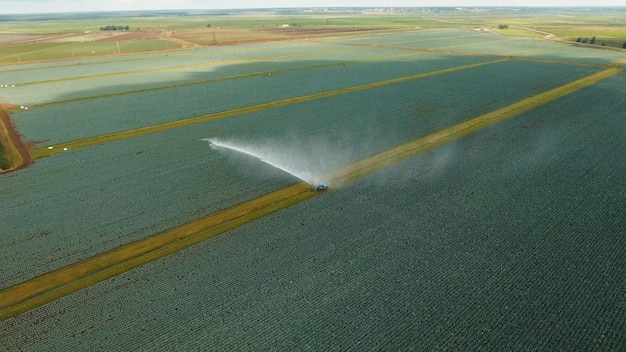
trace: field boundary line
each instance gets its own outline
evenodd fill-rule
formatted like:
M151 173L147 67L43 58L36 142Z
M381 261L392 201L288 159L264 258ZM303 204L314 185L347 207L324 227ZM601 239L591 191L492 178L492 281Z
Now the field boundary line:
M309 101L380 87L438 75L450 73L506 61L506 59L502 59L471 64L440 70L427 72L349 87L271 102L258 104L240 108L193 117L144 127L105 134L57 144L51 149L47 147L35 148L30 152L33 159L45 157L68 150L76 149L154 133L214 120L222 119L244 114L256 112Z
M97 283L166 256L285 208L324 193L312 191L310 184L298 183L269 193L227 209L119 247L81 261L17 284L0 291L0 321L7 319L93 285ZM622 72L620 68L604 70L479 116L355 162L333 173L329 182L334 186L346 184L376 172L383 168L467 135L560 98L566 95Z

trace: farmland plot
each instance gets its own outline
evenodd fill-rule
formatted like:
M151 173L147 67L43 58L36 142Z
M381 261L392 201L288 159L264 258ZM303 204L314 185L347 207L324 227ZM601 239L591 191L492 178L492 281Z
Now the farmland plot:
M21 84L49 80L73 79L84 76L115 74L122 72L130 72L154 69L163 70L176 67L209 64L213 62L252 59L267 56L273 56L288 55L296 53L308 52L307 47L311 48L313 44L296 42L287 44L271 44L254 46L220 47L201 49L190 51L166 53L159 53L91 59L85 59L78 62L74 61L30 64L21 65L18 71L13 67L0 68L3 72L3 80L17 84ZM324 47L318 44L313 47L317 50L328 50L330 46Z
M205 130L195 131L190 129L157 136L149 136L78 151L73 156L69 153L50 159L39 160L36 167L26 169L3 180L0 201L3 205L0 260L11 265L0 268L2 288L115 247L223 209L248 199L290 184L294 181L264 164L249 169L248 176L233 178L228 174L241 172L242 162L229 163L221 154L211 152L206 143L197 140L206 136ZM30 221L24 223L24 214L29 214Z
M381 172L213 239L25 314L22 318L0 323L4 332L1 342L10 347L67 349L86 343L93 348L202 348L228 350L244 348L311 349L366 349L471 350L481 348L489 350L619 350L626 338L623 325L624 259L624 157L615 150L624 150L624 106L619 99L626 75L622 74L559 100ZM592 96L598 104L586 104Z
M0 323L0 345L6 349L63 350L80 348L231 349L334 349L478 349L617 350L624 342L623 294L624 182L623 156L615 150L624 150L623 89L626 76L621 74L478 133L239 228L228 233ZM200 138L216 136L257 143L276 143L298 154L321 140L328 170L599 71L596 67L508 61L344 93L86 148L39 159L33 167L2 178L0 260L12 265L0 267L3 285L9 285L296 182L293 178L261 163L211 150ZM225 109L292 94L283 87L310 80L311 88L295 87L296 93L304 94L395 77L487 60L433 54L414 67L410 58L328 67L271 76L276 82L240 80L214 86L245 93L239 103L225 93L218 108ZM94 120L60 116L78 113L108 120L93 100L42 108L15 117L30 136L39 133L34 119L22 125L32 113L43 111L67 128L74 121L80 128L68 133L51 124L44 127L59 140L104 132L110 126L91 126ZM163 95L151 92L134 95L150 115L159 111L147 108L150 101L163 103ZM193 90L183 87L170 90L180 97L198 97ZM153 121L137 108L137 126ZM187 118L193 114L171 110L169 119ZM338 81L325 79L351 73ZM120 103L115 96L101 100ZM124 113L111 106L110 114Z
M35 167L17 175L12 188L20 191L30 184L31 192L22 197L7 193L7 209L3 222L11 234L4 254L15 265L3 269L8 285L76 261L165 229L170 225L183 223L257 196L270 189L276 189L296 180L274 172L279 179L259 179L254 170L239 164L221 164L217 170L210 164L219 156L197 139L216 136L247 143L285 148L300 154L305 161L302 166L324 175L355 161L497 108L592 72L596 68L524 62L503 62L484 67L416 80L263 111L189 127L87 150L71 150L51 160L38 160ZM379 68L379 75L398 74L405 67L397 64ZM47 218L23 224L20 214L42 214ZM43 239L48 245L38 252L31 251ZM364 64L356 73L372 71L371 64ZM65 134L78 136L82 131L65 128ZM501 89L512 81L517 82L513 88ZM75 235L87 232L94 236L82 237ZM36 202L38 198L50 199L47 203ZM78 216L89 221L73 222ZM486 75L493 76L489 81L481 80ZM115 207L116 203L127 204L124 208ZM53 245L70 242L72 246ZM96 112L106 107L91 108ZM37 110L52 110L53 106ZM20 238L31 239L23 243ZM67 183L74 178L80 181ZM532 70L536 76L527 75ZM75 113L65 112L72 117Z
M616 51L584 48L543 40L521 37L504 37L488 33L462 31L454 30L441 30L439 31L402 33L385 36L362 38L334 38L329 42L338 43L371 45L389 45L396 47L430 50L443 50L447 52L468 53L483 55L517 56L532 59L545 59L566 62L575 62L587 64L609 64L626 59L624 52Z
M283 70L308 69L302 66L302 60L307 59L313 62L324 62L330 60L343 60L345 64L355 61L386 59L395 56L393 51L385 50L382 54L379 50L364 48L356 49L339 46L319 46L314 50L302 50L282 55L277 54L218 60L214 60L208 54L199 62L189 64L187 60L169 59L170 62L177 61L176 65L146 68L130 71L118 70L123 65L117 64L118 71L99 73L95 70L90 70L90 74L71 78L63 77L49 81L21 82L17 84L17 89L5 90L6 99L23 105L42 104L56 104L90 97L98 97L112 94L117 95L138 90L165 89L173 85L194 85L209 80L225 80L237 77L276 73ZM43 72L36 70L28 73L29 77ZM405 51L397 50L396 55L406 55ZM72 67L63 69L71 71Z
M207 83L198 85L177 87L163 90L143 92L137 94L116 96L95 100L71 102L66 104L49 106L15 115L15 120L27 140L59 142L171 121L285 99L343 88L358 84L365 84L391 78L448 68L485 61L484 58L463 57L453 58L431 56L420 58L417 62L406 59L396 62L388 62L378 70L370 70L374 66L385 64L363 62L343 66L338 64L333 67L319 67L327 61L299 62L303 66L310 66L310 70L290 71L277 75L257 75L234 80ZM253 69L270 73L278 69L280 63L256 63ZM197 80L208 79L214 75L210 73L197 72L185 75L187 80ZM71 125L86 124L90 127L71 131ZM99 90L88 95L100 94Z
M412 58L379 62L359 62L349 65L326 66L318 67L321 62L302 62L302 66L312 66L311 70L289 71L278 75L245 77L236 80L232 80L110 97L106 99L83 101L45 107L15 115L15 119L26 140L43 141L45 145L167 122L287 99L382 81L416 74L461 66L486 61L479 57L455 57L434 55L420 56ZM448 77L460 77L466 90L470 90L482 99L485 92L477 91L473 82L483 82L484 75L493 75L495 94L503 94L510 89L522 94L535 92L552 87L591 72L597 68L579 67L538 63L497 63L498 74L478 69L465 70L444 75ZM427 94L431 87L419 85L421 80L416 80L417 87L405 86L410 91L415 90L419 94ZM277 66L269 63L264 69L257 63L256 68L269 72ZM533 70L533 75L526 74L522 69ZM492 94L489 101L497 102ZM504 91L496 87L508 87ZM444 78L443 83L451 82Z

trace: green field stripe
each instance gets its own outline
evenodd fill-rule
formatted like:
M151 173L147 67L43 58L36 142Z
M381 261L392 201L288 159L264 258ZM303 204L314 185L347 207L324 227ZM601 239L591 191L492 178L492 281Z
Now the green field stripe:
M7 288L0 291L0 321L17 315L88 287L102 281L179 251L275 212L324 193L312 191L309 184L299 183L294 185L275 191L225 210L128 244ZM618 67L602 71L517 102L388 150L360 160L333 173L330 181L332 185L343 185L376 172L386 167L517 115L545 104L585 87L624 71Z
M239 115L251 113L314 100L370 89L376 88L399 83L478 67L505 61L507 60L494 60L423 73L376 82L319 93L271 102L254 105L236 109L220 112L154 125L96 136L57 144L51 149L48 147L36 148L31 151L33 159L45 157L62 152L66 149L71 150L149 134L219 119L227 118Z
M239 79L263 76L270 74L279 74L323 68L366 62L370 62L386 60L419 55L423 55L424 53L413 52L393 55L388 55L372 58L358 60L344 61L321 64L297 67L286 69L271 71L254 72L236 75L182 83L126 91L113 93L90 96L63 100L59 100L30 106L29 108L32 109L55 105L98 99L142 93L170 89L179 88L212 83L222 82ZM218 63L214 65L220 65L225 63ZM344 51L348 50L340 50L339 52Z
M302 182L262 196L220 212L190 222L146 238L130 243L76 263L15 285L0 291L0 321L7 319L93 285L100 282L189 247L242 225L323 193L313 191L310 185Z
M610 68L522 100L463 122L410 142L382 152L361 160L337 171L329 176L331 184L340 185L352 182L359 178L366 176L388 166L448 142L454 140L512 117L546 104L578 90L623 72L622 68Z
M87 75L74 77L52 79L48 80L36 81L20 83L20 87L25 86L45 84L69 81L81 80L97 78L119 76L133 74L168 71L200 67L227 65L237 64L251 62L266 61L290 57L298 57L319 54L338 52L348 51L348 49L332 49L334 50L317 51L311 52L276 55L252 58L238 59L222 61L210 62L164 67L136 70L107 73Z

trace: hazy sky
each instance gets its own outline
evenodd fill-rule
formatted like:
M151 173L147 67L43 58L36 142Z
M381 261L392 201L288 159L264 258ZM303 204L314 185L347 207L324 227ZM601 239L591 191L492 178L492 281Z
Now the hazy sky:
M571 0L567 1L559 0L359 0L232 0L228 1L218 0L94 0L0 0L0 14L21 13L95 11L126 10L192 9L256 8L295 7L334 7L341 6L345 7L356 6L392 7L441 6L461 6L465 7L478 6L524 6L528 7L551 6L625 6L624 0Z

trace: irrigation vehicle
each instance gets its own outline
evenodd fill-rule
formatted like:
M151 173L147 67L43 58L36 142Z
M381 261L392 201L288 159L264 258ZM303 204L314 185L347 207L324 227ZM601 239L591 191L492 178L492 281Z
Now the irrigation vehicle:
M328 189L328 185L325 183L320 183L316 188L315 190L317 191L321 191L326 190Z

